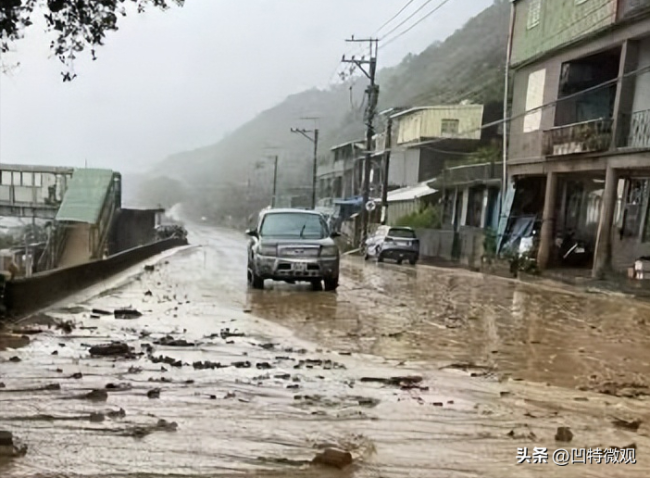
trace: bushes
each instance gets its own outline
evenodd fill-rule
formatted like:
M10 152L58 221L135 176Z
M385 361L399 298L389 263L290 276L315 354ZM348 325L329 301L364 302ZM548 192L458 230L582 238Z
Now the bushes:
M395 226L404 227L410 227L416 229L439 229L442 225L442 217L440 209L438 206L428 206L420 211L409 214L398 219Z

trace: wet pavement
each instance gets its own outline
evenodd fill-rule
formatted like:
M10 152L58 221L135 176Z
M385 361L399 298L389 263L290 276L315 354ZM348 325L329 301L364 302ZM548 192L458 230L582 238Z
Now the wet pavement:
M627 298L585 293L563 286L533 285L457 270L369 263L347 257L338 293L312 291L310 287L267 283L267 291L248 291L245 284L245 241L241 234L196 226L189 240L196 245L169 252L149 262L153 271L140 266L74 297L15 327L15 334L0 338L0 429L9 430L28 447L27 455L0 462L0 477L126 477L299 476L402 477L649 477L650 411L650 307ZM625 448L636 447L636 464L554 465L550 456L556 448ZM342 471L311 464L312 459L326 447L350 451L354 463ZM548 447L549 464L517 464L517 448ZM91 347L121 341L120 356L91 355ZM143 314L119 319L111 311L130 306ZM557 427L571 427L572 442L556 441Z

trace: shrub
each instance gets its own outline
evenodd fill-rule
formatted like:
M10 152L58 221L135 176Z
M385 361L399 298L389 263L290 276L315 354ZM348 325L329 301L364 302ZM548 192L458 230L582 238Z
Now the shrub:
M410 227L416 229L438 229L442 227L442 217L439 206L428 206L420 211L409 214L398 219L395 226L404 227Z

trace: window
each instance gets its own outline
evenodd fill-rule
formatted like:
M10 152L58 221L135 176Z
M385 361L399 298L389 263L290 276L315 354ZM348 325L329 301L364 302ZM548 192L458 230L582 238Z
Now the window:
M3 186L4 185L11 185L11 183L12 175L10 171L2 171L1 173L0 180Z
M443 119L441 126L441 132L444 136L446 134L453 135L458 134L459 130L459 119Z
M541 108L544 98L545 79L546 69L542 69L529 73L526 100L526 114L524 118L523 132L526 133L537 131L541 128L542 112Z
M541 16L541 0L531 0L529 7L527 21L527 29L531 29L539 25Z
M394 228L389 230L389 236L395 238L406 238L411 239L415 238L415 234L414 231L407 229Z
M328 236L327 228L321 216L317 214L287 213L278 213L267 213L262 221L260 229L260 236L265 237L278 237L312 239L322 239Z
M26 186L33 186L33 173L31 172L24 172L23 175L23 185Z
M19 172L13 172L12 175L12 184L15 186L20 186L21 184L21 173Z

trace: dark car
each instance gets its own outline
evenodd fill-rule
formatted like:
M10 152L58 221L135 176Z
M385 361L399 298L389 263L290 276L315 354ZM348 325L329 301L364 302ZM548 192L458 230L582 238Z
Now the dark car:
M340 251L333 238L338 235L331 232L323 215L317 211L296 209L268 209L261 212L256 228L246 231L249 236L247 276L249 285L256 289L263 289L265 280L283 281L292 284L298 282L310 282L315 288L323 283L326 290L335 291L339 284Z
M380 226L375 233L366 242L366 246L365 259L376 258L378 262L382 262L386 259L391 259L397 261L400 265L404 260L408 260L410 264L415 265L419 259L419 254L420 242L412 228L406 227L400 227Z

